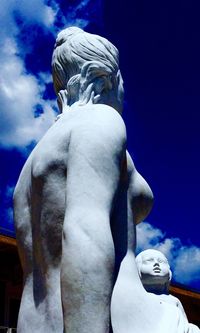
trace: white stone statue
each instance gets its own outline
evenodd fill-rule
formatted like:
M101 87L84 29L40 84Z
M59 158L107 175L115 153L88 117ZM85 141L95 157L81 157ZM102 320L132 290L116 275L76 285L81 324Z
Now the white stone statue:
M195 325L188 323L187 317L185 313L184 309L179 299L169 293L169 289L170 283L172 277L172 273L167 259L163 253L157 250L153 249L149 249L143 251L136 256L136 262L140 278L144 287L147 292L155 294L161 303L167 303L179 308L180 311L185 321L186 332L190 333L200 332L200 329Z
M160 300L174 305L178 307L181 311L184 317L186 317L186 315L182 305L179 299L174 296L169 294L169 290L170 282L172 277L172 273L167 259L163 253L157 250L153 249L149 249L143 251L138 254L136 258L136 262L140 277L143 285L146 291L158 295Z
M127 278L135 276L134 289L140 283L138 291L144 290L139 279L132 250L135 245L135 225L146 217L151 208L153 197L149 186L136 170L130 156L126 151L126 130L121 115L123 104L123 83L118 64L118 50L107 40L99 36L87 33L78 28L72 27L64 30L58 34L53 54L52 64L54 85L61 114L59 118L47 132L32 152L23 168L14 193L15 224L19 251L24 273L24 286L18 321L17 333L108 333L110 329L110 304L114 283L122 260L123 260L112 301L112 318L114 332L126 332L118 327L118 307L122 325L127 322L127 313L126 302L119 303L122 294L128 302L132 299L131 289L129 294L128 285L118 293L118 285L123 284L124 273ZM126 333L148 332L130 326ZM139 306L131 309L141 319L139 298ZM126 265L131 257L132 264Z
M150 284L149 273L143 268L144 273L145 287L149 289L152 284L154 292L156 290L155 286L158 280L159 283L156 294L146 291L141 282L136 263L134 251L129 247L127 253L121 264L118 276L113 291L111 305L111 316L113 331L115 333L199 333L199 328L193 324L189 324L181 304L177 299L170 296L169 298L166 294L161 296L159 293L165 291L169 283L171 273L167 264L163 265L163 276L159 275L157 268L154 272L152 267L151 271L154 281ZM164 283L161 289L161 281Z

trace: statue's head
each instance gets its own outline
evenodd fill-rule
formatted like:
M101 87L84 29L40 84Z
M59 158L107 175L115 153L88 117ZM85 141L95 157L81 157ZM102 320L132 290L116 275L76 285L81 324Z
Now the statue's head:
M156 289L156 284L159 288L161 286L165 287L167 293L168 291L169 286L172 276L172 275L169 264L167 259L163 253L157 250L151 249L147 249L149 250L145 250L138 254L136 258L136 262L138 269L139 274L142 282L145 287L148 287L148 289L151 289L151 286Z
M76 27L71 27L65 29L58 34L55 45L52 60L52 69L54 86L57 96L61 90L67 90L67 104L70 106L79 100L81 95L86 92L88 86L92 87L93 93L100 96L98 102L112 106L121 114L123 102L123 81L120 73L118 59L118 51L116 47L106 39L97 35L92 34L85 32L81 29Z

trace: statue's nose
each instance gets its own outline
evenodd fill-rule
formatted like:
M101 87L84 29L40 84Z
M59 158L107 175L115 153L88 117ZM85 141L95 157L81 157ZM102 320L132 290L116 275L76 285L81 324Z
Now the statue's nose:
M154 268L156 266L161 266L158 264L160 263L156 261L154 264Z

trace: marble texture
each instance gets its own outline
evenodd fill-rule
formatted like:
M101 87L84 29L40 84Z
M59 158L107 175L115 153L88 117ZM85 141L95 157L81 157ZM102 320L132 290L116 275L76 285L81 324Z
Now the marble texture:
M183 307L179 299L169 294L169 290L170 282L172 277L172 273L167 259L163 253L157 250L153 249L149 249L143 251L137 255L136 259L136 263L140 278L144 287L147 292L156 296L162 306L164 304L168 304L180 312L178 318L182 324L180 328L182 332L186 332L191 333L200 332L200 329L195 325L189 323L185 312ZM178 323L175 323L176 316L172 315L170 320L174 325L176 327ZM167 325L165 322L164 324L166 327Z
M152 191L145 180L137 171L131 157L126 149L126 129L121 115L123 108L123 80L119 69L118 50L107 40L99 36L87 33L75 27L62 30L57 37L52 59L52 67L54 87L57 95L60 112L56 122L47 132L32 152L22 170L14 194L14 206L16 233L20 257L24 273L24 286L17 327L18 333L86 333L90 332L99 333L186 333L188 328L178 307L166 302L161 302L157 295L147 292L142 285L137 269L134 252L136 241L135 225L143 220L151 210L153 199Z
M132 220L134 214L134 223L139 223L150 211L153 199L152 193L147 183L137 171L130 156L126 150L126 130L121 114L123 106L123 83L118 62L118 50L107 40L99 36L87 33L73 26L60 32L57 38L52 59L52 68L54 85L57 96L60 113L55 123L47 132L32 152L24 166L15 189L14 198L15 222L18 247L24 274L24 287L18 321L18 333L64 333L108 333L110 329L110 305L113 288L121 262L125 256L128 247L135 245L135 226Z
M150 212L153 202L153 194L148 184L136 169L132 159L126 149L126 129L121 115L123 108L123 81L119 68L118 49L103 37L87 33L77 27L71 27L60 32L57 37L52 59L52 69L54 86L57 96L60 113L55 123L47 132L32 152L22 170L14 194L15 226L20 257L24 273L24 286L18 321L17 333L110 333L188 333L188 324L178 307L171 303L161 301L158 295L146 291L142 284L136 265L134 250L136 243L135 225L141 222Z
M113 331L115 333L162 333L188 333L188 325L179 309L170 303L160 301L157 295L147 292L142 285L138 272L133 251L129 249L121 264L119 274L113 290L111 305L111 315Z
M99 36L87 33L75 26L61 31L57 37L52 59L52 67L54 87L57 95L60 113L55 123L47 132L29 156L21 172L14 194L14 209L17 240L20 257L24 273L24 286L17 327L18 333L110 333L180 333L195 332L196 327L189 326L179 308L170 302L163 301L154 293L146 291L141 282L137 269L134 252L136 243L135 225L143 220L150 212L153 202L153 194L147 183L136 169L131 157L126 149L126 129L121 115L123 108L123 81L119 68L118 49L107 40Z

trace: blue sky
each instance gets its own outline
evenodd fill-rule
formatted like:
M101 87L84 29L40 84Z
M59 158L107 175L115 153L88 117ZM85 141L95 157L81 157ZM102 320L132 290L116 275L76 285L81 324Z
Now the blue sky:
M0 5L0 101L1 109L0 132L0 154L1 164L0 187L0 225L3 232L13 235L12 198L13 190L24 162L34 146L54 121L57 111L57 107L51 79L51 57L54 43L57 32L64 27L74 25L84 28L88 31L103 35L114 43L120 51L120 66L125 85L124 119L126 123L128 136L128 148L138 169L150 184L155 196L155 205L147 221L138 227L138 251L145 248L154 247L162 250L168 257L173 270L173 280L200 291L200 248L199 225L200 160L199 153L200 136L199 132L200 110L200 24L198 15L200 8L196 2L181 1L171 2L127 1L125 7L121 2L94 0L73 1L37 0L29 2L25 0L1 0Z

